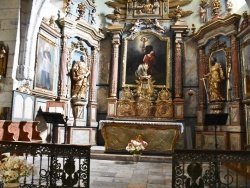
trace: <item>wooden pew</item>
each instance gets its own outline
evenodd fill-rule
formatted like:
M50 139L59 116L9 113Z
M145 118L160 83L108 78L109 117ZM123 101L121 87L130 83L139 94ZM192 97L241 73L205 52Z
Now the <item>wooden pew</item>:
M26 121L21 121L19 125L20 130L19 137L18 141L22 141L37 142L42 142L42 138L40 136L40 132L37 131L37 125L41 122L37 121L28 122Z
M29 121L31 122L23 121L18 121L4 120L0 120L0 140L13 141L19 141L38 142L42 142L42 139L38 130L37 132L37 125L41 122L37 121Z
M19 122L8 120L4 120L3 127L4 132L3 135L2 140L11 141L18 141L19 137L19 133L20 131L19 126Z

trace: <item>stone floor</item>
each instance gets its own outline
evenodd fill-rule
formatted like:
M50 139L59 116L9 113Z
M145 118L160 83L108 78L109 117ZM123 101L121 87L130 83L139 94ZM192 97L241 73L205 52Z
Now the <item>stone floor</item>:
M101 147L92 147L91 157L90 184L90 188L171 188L172 174L172 170L171 157L163 156L146 156L142 155L138 163L134 163L131 155L124 155L104 154L103 151L104 149Z
M171 188L172 172L172 163L141 162L135 163L131 161L107 160L91 159L90 182L90 188Z

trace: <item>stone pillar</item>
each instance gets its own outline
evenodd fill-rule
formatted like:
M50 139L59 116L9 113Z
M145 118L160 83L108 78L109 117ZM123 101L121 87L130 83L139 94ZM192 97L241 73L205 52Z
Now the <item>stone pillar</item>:
M59 77L60 79L58 91L58 94L60 98L62 97L66 97L67 93L67 57L68 53L67 42L67 36L63 35L62 38L62 47L61 51L60 66L60 73Z
M97 97L96 93L97 91L96 87L97 79L97 60L96 56L97 52L98 49L95 47L93 47L91 53L92 64L91 71L91 76L90 93L89 101L88 112L88 121L89 126L93 127L97 127L98 124L96 120L97 114Z
M182 22L178 22L178 24L171 26L173 27L171 27L175 34L175 63L174 61L175 67L174 73L175 72L174 78L175 82L174 84L175 86L174 91L175 91L174 95L175 117L177 119L183 119L184 117L184 104L182 88L183 86L182 77L183 73L182 68L182 53L183 55L182 46L182 34L187 30L188 26L186 25L178 25Z
M118 76L118 65L119 55L120 37L122 29L122 26L118 25L113 25L108 28L108 31L111 33L112 37L113 50L112 57L112 68L111 72L110 91L110 96L107 100L108 104L107 108L108 108L107 112L107 116L110 117L114 117L116 116L116 112L117 94Z
M175 82L175 98L181 98L183 93L182 92L182 84L183 86L182 79L182 50L181 46L182 42L183 41L179 40L177 42L176 40L175 47L175 80L174 78Z
M235 34L231 35L231 50L232 68L232 76L233 96L233 100L239 100L240 98L240 82L239 77L240 79L239 71L240 73L239 67L240 69L240 64L238 56L238 50L237 39L235 35L233 35Z

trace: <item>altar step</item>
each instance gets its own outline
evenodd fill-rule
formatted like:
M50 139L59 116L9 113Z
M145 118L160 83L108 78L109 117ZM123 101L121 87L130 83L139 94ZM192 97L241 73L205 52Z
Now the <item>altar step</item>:
M92 146L91 149L91 159L108 160L127 161L131 161L133 160L133 156L130 154L114 154L104 153L104 146ZM166 156L150 155L146 155L142 154L140 158L140 162L147 162L164 163L172 163L172 156Z

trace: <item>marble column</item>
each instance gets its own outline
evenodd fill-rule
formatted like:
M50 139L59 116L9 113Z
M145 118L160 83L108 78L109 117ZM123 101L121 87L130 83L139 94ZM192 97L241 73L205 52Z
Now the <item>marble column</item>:
M175 98L181 98L182 96L182 84L183 86L182 79L182 51L181 44L182 46L182 41L178 40L175 45Z
M88 112L88 121L89 126L93 127L97 127L98 124L96 119L97 115L97 98L96 94L97 90L96 88L97 78L97 60L96 56L97 52L98 49L95 47L93 47L91 53L92 66L91 69L91 76L90 93L89 101Z
M233 96L233 100L239 100L240 98L240 82L239 77L240 79L239 71L240 73L239 67L240 69L240 64L238 56L238 47L236 35L232 34L234 35L231 35L231 51L232 69L232 74Z
M62 47L60 61L60 76L59 74L60 79L58 93L59 97L66 97L67 93L67 62L68 49L67 46L67 36L63 35L62 38Z
M112 37L112 42L113 46L112 53L112 67L111 72L110 91L110 95L108 99L107 100L108 103L107 108L107 117L111 118L116 116L117 95L118 76L118 68L119 52L120 40L122 29L123 27L119 25L113 25L108 28L108 30L110 33Z
M113 44L112 64L112 71L111 75L110 92L110 97L112 98L116 98L117 94L117 90L118 76L118 65L119 49L120 41L118 40L114 40L114 38L112 42Z
M184 34L188 27L187 25L178 25L183 22L178 22L178 24L172 26L171 29L174 31L175 35L175 60L174 64L175 66L174 74L175 72L174 79L174 108L175 110L174 115L176 119L183 119L184 117L184 104L182 87L183 87L182 77L183 73L182 66L182 54L184 53L182 50L182 45L183 41L182 38L183 32Z

